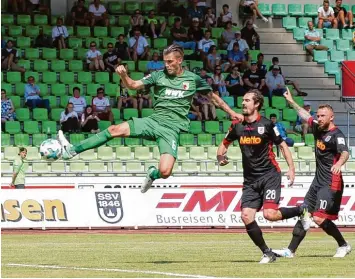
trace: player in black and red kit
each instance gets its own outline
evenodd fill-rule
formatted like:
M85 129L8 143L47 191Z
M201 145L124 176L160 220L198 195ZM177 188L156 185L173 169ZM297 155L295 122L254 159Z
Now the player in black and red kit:
M266 244L262 236L262 232L255 219L255 215L263 206L263 214L266 219L272 221L276 221L302 215L303 207L282 208L278 208L281 190L281 172L272 150L273 144L280 146L281 151L287 162L289 167L287 175L292 185L295 175L294 165L291 154L287 145L280 136L279 132L272 122L272 121L258 114L263 105L264 99L260 91L255 89L249 91L244 95L242 104L243 108L244 122L234 120L225 138L218 148L217 155L217 159L220 165L226 165L228 162L226 155L228 147L234 140L238 140L242 153L242 157L244 180L242 199L242 218L249 236L253 241L263 252L263 256L260 263L269 263L275 261L276 257L272 251Z
M312 129L315 139L316 174L313 181L306 195L304 202L312 216L314 222L337 241L339 247L334 257L344 257L351 252L351 247L344 239L338 228L333 221L337 219L340 208L344 185L341 171L341 167L345 164L349 157L349 153L344 134L334 125L334 113L331 105L320 105L317 112L317 120L314 120L312 116L305 110L295 103L290 92L288 91L284 95L286 99L297 111L299 115L303 120L308 121L309 125ZM295 226L293 232L293 237L288 248L280 250L273 250L277 255L285 257L293 257L296 250L305 236L311 224L311 217L307 214L301 223L300 220Z

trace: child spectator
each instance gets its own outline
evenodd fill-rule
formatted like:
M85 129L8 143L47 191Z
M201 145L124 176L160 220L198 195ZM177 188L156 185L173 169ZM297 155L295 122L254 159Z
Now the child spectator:
M207 8L207 12L204 18L205 26L207 29L211 29L212 27L216 27L216 17L214 13L213 15L213 11L212 8Z

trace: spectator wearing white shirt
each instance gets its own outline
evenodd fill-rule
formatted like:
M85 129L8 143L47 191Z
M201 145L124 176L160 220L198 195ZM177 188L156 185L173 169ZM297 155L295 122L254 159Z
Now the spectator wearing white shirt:
M329 2L329 0L324 0L323 2L323 6L318 8L318 17L316 20L316 25L317 23L319 29L324 28L331 28L329 27L337 28L338 26L338 22L336 18L334 16L334 11L332 7L330 7Z
M247 60L249 60L248 57L248 52L249 48L248 44L245 40L241 38L241 31L236 31L235 34L235 39L232 40L229 44L227 48L227 51L229 51L233 50L234 43L237 42L238 42L239 46L239 50L243 52L246 56Z
M131 50L131 57L132 57L134 61L141 60L149 60L149 46L147 40L142 35L141 37L141 32L139 28L136 27L134 30L134 36L129 39L129 46Z
M259 9L258 8L258 0L241 0L240 3L240 7L241 5L244 9L244 12L248 14L252 13L253 14L252 18L253 22L253 26L254 28L258 28L256 24L255 24L257 17L260 17L264 22L268 22L268 19L262 15Z
M84 111L84 107L85 108L87 104L85 98L81 96L80 95L80 88L78 87L74 87L73 90L73 98L72 96L69 100L69 103L72 103L74 107L74 111L78 114L79 118L80 118Z
M57 20L57 24L54 28L53 26L52 33L53 45L59 49L66 48L66 40L69 36L66 26L63 26L63 20L62 18L58 18Z
M229 6L226 4L224 4L222 8L223 9L221 13L220 12L220 17L218 19L218 27L226 27L226 26L228 22L232 22L232 14L229 10Z
M109 99L104 96L105 95L104 90L103 88L98 88L97 91L97 97L94 98L92 102L93 108L94 113L96 113L99 119L102 120L108 120L112 122L113 120L113 116L110 105Z
M269 90L269 94L270 102L273 95L278 96L282 96L285 91L285 84L283 76L280 73L280 67L276 65L274 65L271 71L267 72L265 79L266 84Z
M93 40L90 44L90 48L86 54L87 62L88 67L90 71L104 71L105 69L104 60L103 62L103 57L100 51L96 49L96 44Z
M104 26L108 26L109 24L109 22L107 12L105 7L101 4L100 5L100 0L94 0L93 5L92 3L89 7L89 13L91 21L91 27L99 25Z
M23 1L25 6L26 6L26 10L28 14L33 15L34 10L35 11L39 11L39 12L47 15L48 17L49 13L49 9L48 6L41 4L41 1L39 0L21 0Z
M204 38L198 42L198 50L199 50L202 61L205 61L207 58L208 52L211 46L215 45L214 41L211 38L211 31L207 30L205 32Z
M62 131L67 133L76 132L79 130L79 119L78 114L72 109L74 108L73 104L69 102L67 105L66 109L61 114L60 120L61 126Z

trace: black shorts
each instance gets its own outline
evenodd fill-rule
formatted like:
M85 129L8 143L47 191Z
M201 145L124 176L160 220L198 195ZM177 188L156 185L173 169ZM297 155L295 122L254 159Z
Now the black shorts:
M246 14L253 14L253 9L249 6L243 6L243 12Z
M25 185L23 184L18 184L14 185L15 187L15 189L25 189Z
M304 203L308 205L308 209L312 214L312 215L317 217L326 218L330 220L334 220L338 219L338 214L340 210L341 203L343 192L344 185L341 179L341 188L336 190L331 188L331 186L327 185L321 185L314 179L305 197Z
M242 203L241 208L253 208L259 211L263 206L265 210L266 209L278 209L280 199L281 189L281 173L276 171L277 170L272 170L264 175L256 181L250 182L244 182L243 189L242 197L241 199Z

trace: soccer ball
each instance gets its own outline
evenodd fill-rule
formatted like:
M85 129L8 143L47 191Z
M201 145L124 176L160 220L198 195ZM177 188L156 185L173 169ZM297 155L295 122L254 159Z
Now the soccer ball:
M61 146L58 140L54 139L48 139L44 141L43 141L40 146L40 154L44 160L53 161L54 161L60 158L62 153Z

